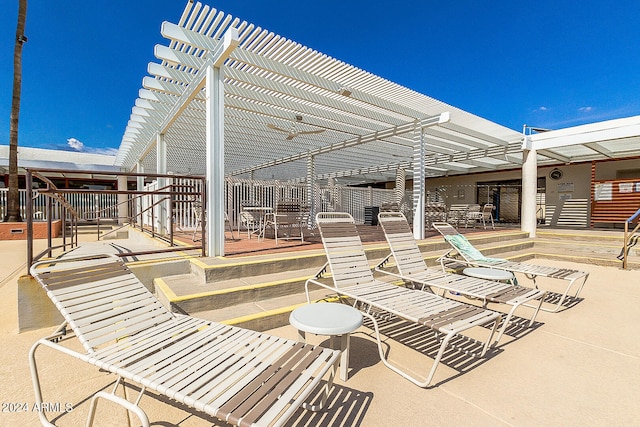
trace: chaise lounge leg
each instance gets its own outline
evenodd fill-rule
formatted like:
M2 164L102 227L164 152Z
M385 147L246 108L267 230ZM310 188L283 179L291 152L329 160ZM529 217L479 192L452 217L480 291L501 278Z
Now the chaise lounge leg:
M315 405L310 404L306 402L302 404L302 407L307 410L314 412L319 412L325 410L325 405L328 399L329 394L333 387L334 378L338 371L338 365L340 361L339 357L332 365L329 377L327 381L323 386L322 398L319 404Z
M439 362L444 352L444 350L451 336L447 336L442 343L436 359L434 361L427 378L423 380L418 379L408 374L389 362L383 351L382 346L378 324L374 316L367 312L362 311L362 314L370 319L373 322L376 338L380 358L384 365L390 369L421 388L426 388L431 383Z
M127 410L136 414L140 420L142 426L146 427L150 426L148 418L143 410L139 406L113 394L101 391L94 395L91 401L89 413L86 426L89 427L93 425L94 418L98 400L100 398L106 399L123 407Z
M43 407L42 402L43 402L42 395L35 357L36 350L40 345L46 341L46 339L41 339L36 342L31 348L29 352L29 359L32 382L34 387L35 399L35 403L41 408ZM45 410L38 411L38 416L42 425L47 426L55 427L54 424L50 423L46 416Z

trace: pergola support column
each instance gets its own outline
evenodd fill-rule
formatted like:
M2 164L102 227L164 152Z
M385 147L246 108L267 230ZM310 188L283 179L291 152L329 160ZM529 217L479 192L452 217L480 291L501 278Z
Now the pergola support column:
M309 214L308 225L310 228L315 221L316 209L315 198L315 158L312 154L307 157L307 174L306 178L307 188L307 197L309 208Z
M118 209L118 224L121 225L128 221L129 216L129 212L128 208L129 206L127 202L128 196L126 193L119 194L117 195ZM123 175L117 177L117 185L118 191L128 191L127 180L127 176L121 176Z
M224 256L224 227L223 210L220 206L224 200L224 103L223 74L221 68L209 66L206 75L206 143L207 169L206 173L207 179L207 229L207 250L208 256Z
M537 177L537 165L536 150L523 149L523 155L522 178L522 195L521 218L521 230L529 233L530 238L536 237L536 228L537 224L536 215Z
M238 29L231 27L224 34L223 41L215 51L211 53L210 61L207 61L205 77L206 133L206 177L206 194L207 199L206 214L207 252L208 256L223 256L225 239L224 232L224 84L224 73L222 67L224 62L239 43Z
M136 190L140 192L144 190L144 177L139 175L136 179ZM138 216L141 214L143 207L142 198L139 194L136 200L136 210L137 208L136 215ZM144 173L144 168L141 160L136 163L136 173L140 174ZM141 216L136 219L140 222L140 226L144 225L143 224L143 220Z
M414 148L413 171L413 228L414 238L419 240L425 238L425 222L424 218L425 210L425 158L424 135L421 126L416 126L414 133Z
M403 200L406 186L406 171L399 167L396 171L395 193L396 201L398 204L399 208L402 208L401 204Z

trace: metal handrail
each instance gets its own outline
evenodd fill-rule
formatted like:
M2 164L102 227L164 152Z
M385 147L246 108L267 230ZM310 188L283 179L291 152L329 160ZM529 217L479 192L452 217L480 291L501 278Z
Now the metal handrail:
M637 238L632 243L631 241L636 232L640 229L640 221L630 233L629 230L629 224L636 220L640 217L640 208L635 213L626 220L624 224L624 235L623 258L623 264L622 268L627 270L628 262L628 253L631 246L637 243Z
M175 196L196 196L206 201L204 191L204 177L198 176L183 176L168 174L148 174L113 172L105 172L89 171L93 174L113 176L142 177L198 180L202 181L202 192L197 191L193 186L170 184L157 190L106 190L60 189L43 174L50 172L73 174L82 174L83 171L71 170L67 171L43 169L26 169L26 180L27 200L31 201L33 197L33 178L36 177L47 186L38 190L38 194L43 194L47 199L48 242L47 249L34 256L33 251L33 208L32 203L27 203L25 207L27 214L27 259L28 269L36 261L47 254L50 258L54 249L65 249L68 245L66 238L66 212L70 213L72 226L71 247L78 246L78 224L79 214L71 203L66 199L65 194L75 193L96 194L124 194L128 196L126 201L119 201L101 209L97 209L91 212L98 223L98 236L100 236L100 223L101 213L122 205L133 203L145 196L153 195L160 196L160 200L154 202L142 212L137 212L134 217L130 211L126 217L131 225L139 216L141 230L148 232L144 227L143 214L150 209L154 218L154 207L167 201L171 204L169 212L173 212ZM202 244L197 246L178 246L174 244L173 228L175 219L171 214L168 218L169 243L172 247L141 252L123 252L116 254L121 257L156 253L172 252L193 249L199 249L204 257L206 253L205 239L202 239ZM63 244L54 247L52 243L52 200L56 200L63 210L62 221ZM155 218L152 222L151 233L156 238ZM157 235L167 241L166 237L160 236L161 232ZM90 215L83 215L86 221ZM115 216L119 220L124 216ZM187 190L178 191L183 188Z

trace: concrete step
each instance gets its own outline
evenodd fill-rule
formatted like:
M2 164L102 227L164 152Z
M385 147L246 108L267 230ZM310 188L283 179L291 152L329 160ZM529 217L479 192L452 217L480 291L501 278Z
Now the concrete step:
M265 330L287 325L290 311L306 302L304 283L316 273L327 260L322 249L286 253L230 258L199 258L190 260L190 274L179 271L174 275L168 275L154 280L155 291L159 298L174 311L258 330ZM591 240L582 240L581 234L575 239L557 237L563 233L544 234L535 239L528 239L527 234L517 231L506 231L494 233L466 233L467 238L485 255L524 262L537 258L556 259L574 263L587 263L609 266L621 267L621 262L616 257L620 250L613 238L595 239L592 234ZM451 248L439 235L418 243L427 265L435 266L438 258ZM366 253L372 268L389 253L387 244L365 244ZM328 292L323 289L314 289L311 297L313 301L328 298ZM630 257L630 268L640 268L640 257ZM393 270L393 261L386 266Z
M305 292L296 294L262 300L260 301L244 303L221 309L201 311L191 313L193 316L222 323L234 325L258 331L264 331L281 327L288 325L290 313L296 308L308 303ZM321 300L330 301L336 301L339 299L332 296L328 296L327 290L315 290L310 292L310 297L312 302L316 302Z
M318 271L326 261L325 252L307 251L312 253L301 253L284 256L263 256L223 261L218 259L215 265L210 264L205 266L208 278L217 280L204 281L203 270L193 269L202 265L201 259L190 259L192 273L166 276L154 280L156 289L161 289L165 303L176 311L189 313L219 309L247 302L252 302L304 292L304 283ZM509 241L498 239L482 246L488 255L526 249L534 245L528 238ZM432 241L420 245L428 265L436 265L436 259L446 252L448 245ZM367 256L373 269L389 252L387 245L367 245Z
M184 274L154 279L154 286L159 298L174 311L189 313L223 309L246 303L253 303L279 297L303 293L306 280L315 274L320 268L309 268L305 269L285 270L280 272L267 274L259 276L240 276L236 278L207 283L203 283L199 277L193 274Z
M210 283L223 281L241 277L259 276L293 270L297 270L309 268L319 268L327 261L323 249L276 254L258 255L234 258L216 258L212 257L192 259L191 272L205 283ZM506 231L497 233L468 233L468 238L476 245L482 245L492 243L497 244L517 240L525 240L527 233L516 231ZM450 247L441 237L437 236L421 241L419 246L423 252L438 251L445 253ZM389 252L388 245L384 243L365 244L365 252L369 260L383 259Z
M120 225L111 221L99 225L95 224L97 223L89 222L78 224L77 231L78 235L90 235L99 236L105 240L112 239L124 239L128 238L129 232L128 234L129 227ZM67 232L70 233L71 231L69 226L67 226Z
M539 228L536 232L536 239L553 240L590 241L597 240L598 243L617 244L617 242L622 243L624 235L622 230L598 230L596 235L592 230L587 231L545 228Z

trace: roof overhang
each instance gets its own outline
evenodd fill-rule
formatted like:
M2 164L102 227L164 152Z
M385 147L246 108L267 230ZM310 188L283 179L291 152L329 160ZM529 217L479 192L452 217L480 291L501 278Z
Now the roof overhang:
M535 149L537 153L569 163L574 163L595 160L623 158L636 156L640 155L640 116L630 117L593 123L557 130L533 134L523 139L523 149Z

